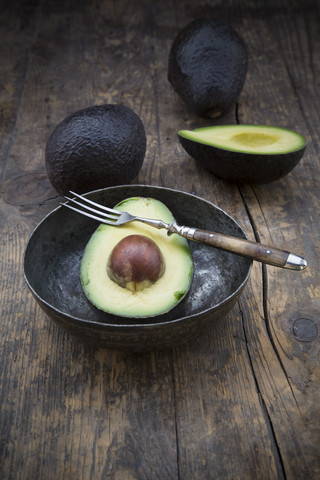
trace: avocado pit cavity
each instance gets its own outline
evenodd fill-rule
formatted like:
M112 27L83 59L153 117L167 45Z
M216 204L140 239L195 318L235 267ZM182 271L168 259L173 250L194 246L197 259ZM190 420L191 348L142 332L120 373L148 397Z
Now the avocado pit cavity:
M135 234L124 237L113 249L109 257L107 265L107 273L110 279L120 286L134 292L140 290L150 287L152 285L163 276L165 269L165 262L162 254L157 244L149 237Z
M271 145L278 141L279 137L274 136L262 133L250 132L245 132L236 134L231 137L231 140L244 146L258 148L262 148L266 146Z

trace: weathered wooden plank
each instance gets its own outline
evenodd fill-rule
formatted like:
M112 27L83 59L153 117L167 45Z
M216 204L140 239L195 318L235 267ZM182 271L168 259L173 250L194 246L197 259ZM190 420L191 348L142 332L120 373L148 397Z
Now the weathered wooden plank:
M28 66L28 52L32 42L34 33L34 20L37 14L37 2L29 2L26 4L23 2L15 2L8 5L0 10L0 21L3 41L1 48L0 77L0 128L1 142L0 146L1 188L4 179L10 147L13 140L14 129L17 113L19 112L20 102L25 76ZM29 21L25 21L28 15Z
M33 31L34 40L27 59L26 77L16 75L11 85L12 61L4 72L12 89L9 124L0 118L0 129L7 142L1 158L5 160L4 195L0 204L1 220L1 363L1 465L4 478L223 478L309 478L318 473L317 458L319 433L317 393L319 386L318 339L302 343L293 332L295 319L304 317L318 326L319 298L318 256L319 222L317 132L316 74L319 70L318 38L314 10L309 13L296 2L267 3L233 1L227 5L174 1L164 7L162 2L145 1L138 5L124 0L120 2L51 2L47 0L38 4L20 2L32 12L27 29L16 28L13 35L6 28L3 43L15 44L18 58L26 54L26 41ZM182 189L206 197L232 214L252 237L307 253L312 266L303 275L255 265L242 299L225 320L214 325L211 334L189 346L169 352L127 356L112 351L91 349L64 333L44 316L25 287L21 274L23 247L33 226L59 201L47 180L44 168L44 145L51 130L66 114L90 104L110 102L125 103L139 113L145 125L148 139L147 156L137 181ZM302 164L287 178L270 186L240 188L217 179L202 169L180 149L176 135L177 129L202 125L206 122L190 115L173 92L166 78L167 54L176 31L194 17L209 13L218 14L232 22L248 43L251 59L248 77L237 111L231 112L223 121L278 123L305 130L310 139L315 139ZM23 9L15 12L19 23L24 16ZM18 117L13 114L19 98Z
M92 77L95 59L90 56L91 48L97 48L96 53L112 60L120 72L124 66L111 48L96 47L97 33L91 26L95 13L91 11L88 22L85 6L79 9L77 2L47 3L43 4L36 26L37 35L31 50L20 110L15 129L15 138L10 151L10 161L7 165L5 199L1 206L6 221L2 230L3 264L6 274L6 283L1 293L2 312L7 321L2 326L2 343L5 360L1 365L4 378L2 392L3 435L1 443L3 477L15 478L19 475L29 478L94 478L107 475L116 478L175 478L177 474L176 438L171 361L171 352L128 357L110 352L87 350L50 322L34 303L23 282L21 265L23 246L32 227L58 200L46 201L56 195L46 180L44 174L44 149L46 137L59 119L71 111L96 102L96 93L102 96L111 90L110 101L117 101L124 90L124 83L117 87L119 94L99 76L99 68ZM116 48L127 56L135 28L142 33L139 15L134 15L127 34L125 24L113 25ZM139 52L136 47L125 61L138 76L140 61ZM20 192L20 187L29 184L29 196ZM47 188L39 190L41 174ZM114 81L114 71L109 80Z
M239 306L230 313L226 319L213 327L211 336L183 350L175 352L175 369L177 408L177 421L180 469L182 478L227 478L282 478L283 474L281 460L272 433L272 427L260 396L260 392L253 373L244 329L247 313ZM236 185L224 182L200 168L178 147L177 152L179 162L190 172L189 180L194 191L217 204L231 214L242 224L249 236L254 237L242 197ZM173 111L166 120L166 129L193 128L210 123L220 123L221 119L211 122L194 117L183 108L177 98L164 103ZM243 300L247 306L249 304L259 319L263 318L262 278L260 265L255 265ZM245 15L241 22L241 8L233 18L231 14L229 20L234 19L240 34L245 30ZM223 121L227 123L237 123L236 111L224 116ZM161 98L167 99L164 87L161 89ZM265 329L264 334L268 342L268 334ZM173 118L172 125L169 118Z
M256 30L251 28L250 42L252 61L248 76L246 108L240 109L241 121L245 123L256 122L265 122L295 129L306 135L309 141L308 151L302 161L288 177L268 186L241 188L260 241L272 243L305 255L309 263L308 270L297 275L293 273L271 268L266 269L264 275L264 315L269 338L263 340L250 314L245 328L248 332L248 345L257 379L272 425L286 474L290 478L313 478L319 475L320 461L319 449L320 429L317 393L320 378L315 359L319 351L319 339L317 335L319 304L319 259L317 253L317 235L313 225L319 225L319 174L316 142L318 138L313 126L319 112L318 96L315 92L314 74L319 70L319 59L313 47L319 42L319 31L314 28L313 18L317 13L316 5L290 8L286 8L276 13L269 10L270 21L267 29L262 18L254 17ZM294 332L295 322L301 318L308 318L308 325L315 334L309 343L300 342Z
M259 370L258 387L264 395L269 396L268 410L275 433L286 474L291 478L310 477L318 471L319 449L317 440L312 446L308 440L308 430L312 430L317 439L319 435L319 423L310 424L308 429L304 430L303 423L310 416L315 417L310 413L310 406L317 401L312 393L302 418L295 399L296 394L290 390L290 373L282 370L282 359L277 359L278 349L282 352L284 345L275 348L273 334L279 340L280 331L270 332L269 317L266 318L267 325L261 329L259 317L251 318L257 307L248 311L246 305L245 325L250 325L249 345L258 334L260 346L258 351L262 348L267 361L256 358L257 344L249 354L254 360L254 371ZM257 52L252 61L254 66L248 73L254 76L251 89L249 81L244 90L238 113L241 121L249 123L271 123L298 129L305 125L297 116L299 109L291 83L281 59L279 60L272 48L273 44L263 26L263 14L259 13L260 22L256 23L257 37L253 35L255 28L249 31L248 44L254 46ZM295 240L297 235L301 237L302 227L298 225L299 233L295 234L297 225L293 220L304 216L297 214L297 209L290 214L294 197L293 192L287 201L283 186L277 189L273 186L266 186L254 190L254 195L258 196L258 203L255 196L248 197L249 188L242 188L242 192L252 218L253 218L257 236L263 241L274 242L295 250L310 251ZM304 291L300 277L293 277L290 272L290 282L286 283L288 272L276 271L271 274L280 278L275 289L278 294L275 301L266 289L262 305L272 305L275 311L285 296L292 309L302 304ZM283 237L282 208L292 220L290 236ZM279 218L281 227L277 227L282 233L279 238L269 235L274 225L275 210ZM317 325L316 314L318 310L318 294L312 293L311 298L315 304L310 326ZM311 199L312 213L310 217L314 219L313 225L318 225L317 218L318 197ZM311 191L316 194L318 181L317 176L305 183L311 187ZM317 266L313 272L316 276L307 280L306 284L318 285ZM254 298L258 298L258 289L262 288L261 282L251 284L253 286ZM310 242L310 224L305 231L305 242ZM265 221L269 234L264 238L261 231ZM301 292L297 299L292 299L292 286L295 292ZM306 436L305 440L297 440L300 430ZM270 49L265 52L266 57L261 57L261 51L265 51L265 42ZM275 60L276 65L268 65L267 57ZM269 200L276 199L283 204L277 206ZM265 219L265 210L269 211L269 224ZM315 345L313 357L317 355L318 349ZM296 17L302 13L300 9L295 11ZM261 189L264 193L262 201L259 194ZM309 98L314 98L314 91L309 94ZM288 104L283 105L283 97L287 100ZM263 363L263 375L259 372ZM300 199L300 209L304 200ZM276 414L274 414L275 404L277 404ZM248 14L247 22L252 20ZM252 323L256 329L252 332ZM274 15L271 8L269 14ZM286 92L285 98L281 93ZM288 7L284 12L288 14ZM263 209L262 215L258 212ZM291 319L291 328L294 319ZM270 380L270 370L272 375Z

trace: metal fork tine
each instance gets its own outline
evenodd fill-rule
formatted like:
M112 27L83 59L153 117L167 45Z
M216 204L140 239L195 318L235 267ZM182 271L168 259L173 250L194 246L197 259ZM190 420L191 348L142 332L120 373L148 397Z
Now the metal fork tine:
M95 215L90 214L90 213L76 208L68 204L64 203L62 205L74 211L90 218L109 225L112 225L116 222L111 220L110 221L105 218L107 217L99 217ZM92 209L91 209L91 210L95 211Z
M107 207L97 203L91 200L76 193L72 191L70 191L70 193L83 201L91 204L92 205L101 209L108 212L117 214L121 214L121 212L117 210L113 209ZM70 199L68 200L75 201L71 199Z
M120 214L120 212L114 211L110 209L107 210L113 213L112 214L108 214L93 208L88 205L81 203L74 199L68 198L70 197L65 196L66 199L80 206L81 207L93 212L94 213L103 215L103 218L107 218L115 221L119 216ZM80 210L76 210L76 211L80 211L81 212ZM74 208L73 208L74 210L76 209Z

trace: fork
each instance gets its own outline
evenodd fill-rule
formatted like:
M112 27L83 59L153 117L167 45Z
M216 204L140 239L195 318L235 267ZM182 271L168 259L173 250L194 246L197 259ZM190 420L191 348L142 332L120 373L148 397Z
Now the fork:
M149 225L158 229L166 229L168 235L177 234L189 240L195 241L242 256L247 257L265 264L293 270L304 270L307 266L307 261L300 256L281 249L245 239L211 231L185 226L179 226L174 219L170 224L159 220L135 216L127 212L109 208L71 191L70 194L77 198L65 197L70 203L62 203L63 206L97 221L108 225L117 226L123 225L133 221L137 221Z

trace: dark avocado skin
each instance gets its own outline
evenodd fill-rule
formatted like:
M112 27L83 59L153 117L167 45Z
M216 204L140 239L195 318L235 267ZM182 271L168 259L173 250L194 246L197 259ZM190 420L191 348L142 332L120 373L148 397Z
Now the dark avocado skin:
M168 68L168 79L177 93L179 94L190 110L200 116L213 118L218 117L229 111L237 100L243 87L246 78L248 62L248 56L246 46L241 38L234 29L221 20L213 18L204 18L195 20L182 29L173 42L169 55Z
M204 167L219 177L230 182L240 183L263 184L269 183L279 179L286 175L298 164L304 153L306 146L297 151L285 153L268 155L237 152L221 149L216 147L198 143L194 141L187 139L179 135L179 141L186 152Z
M45 160L48 177L55 190L62 195L67 194L70 190L81 193L109 186L130 183L140 170L144 159L146 148L146 138L145 131L142 121L130 108L123 105L108 105L92 106L78 111L70 115L57 125L48 140L45 151Z

